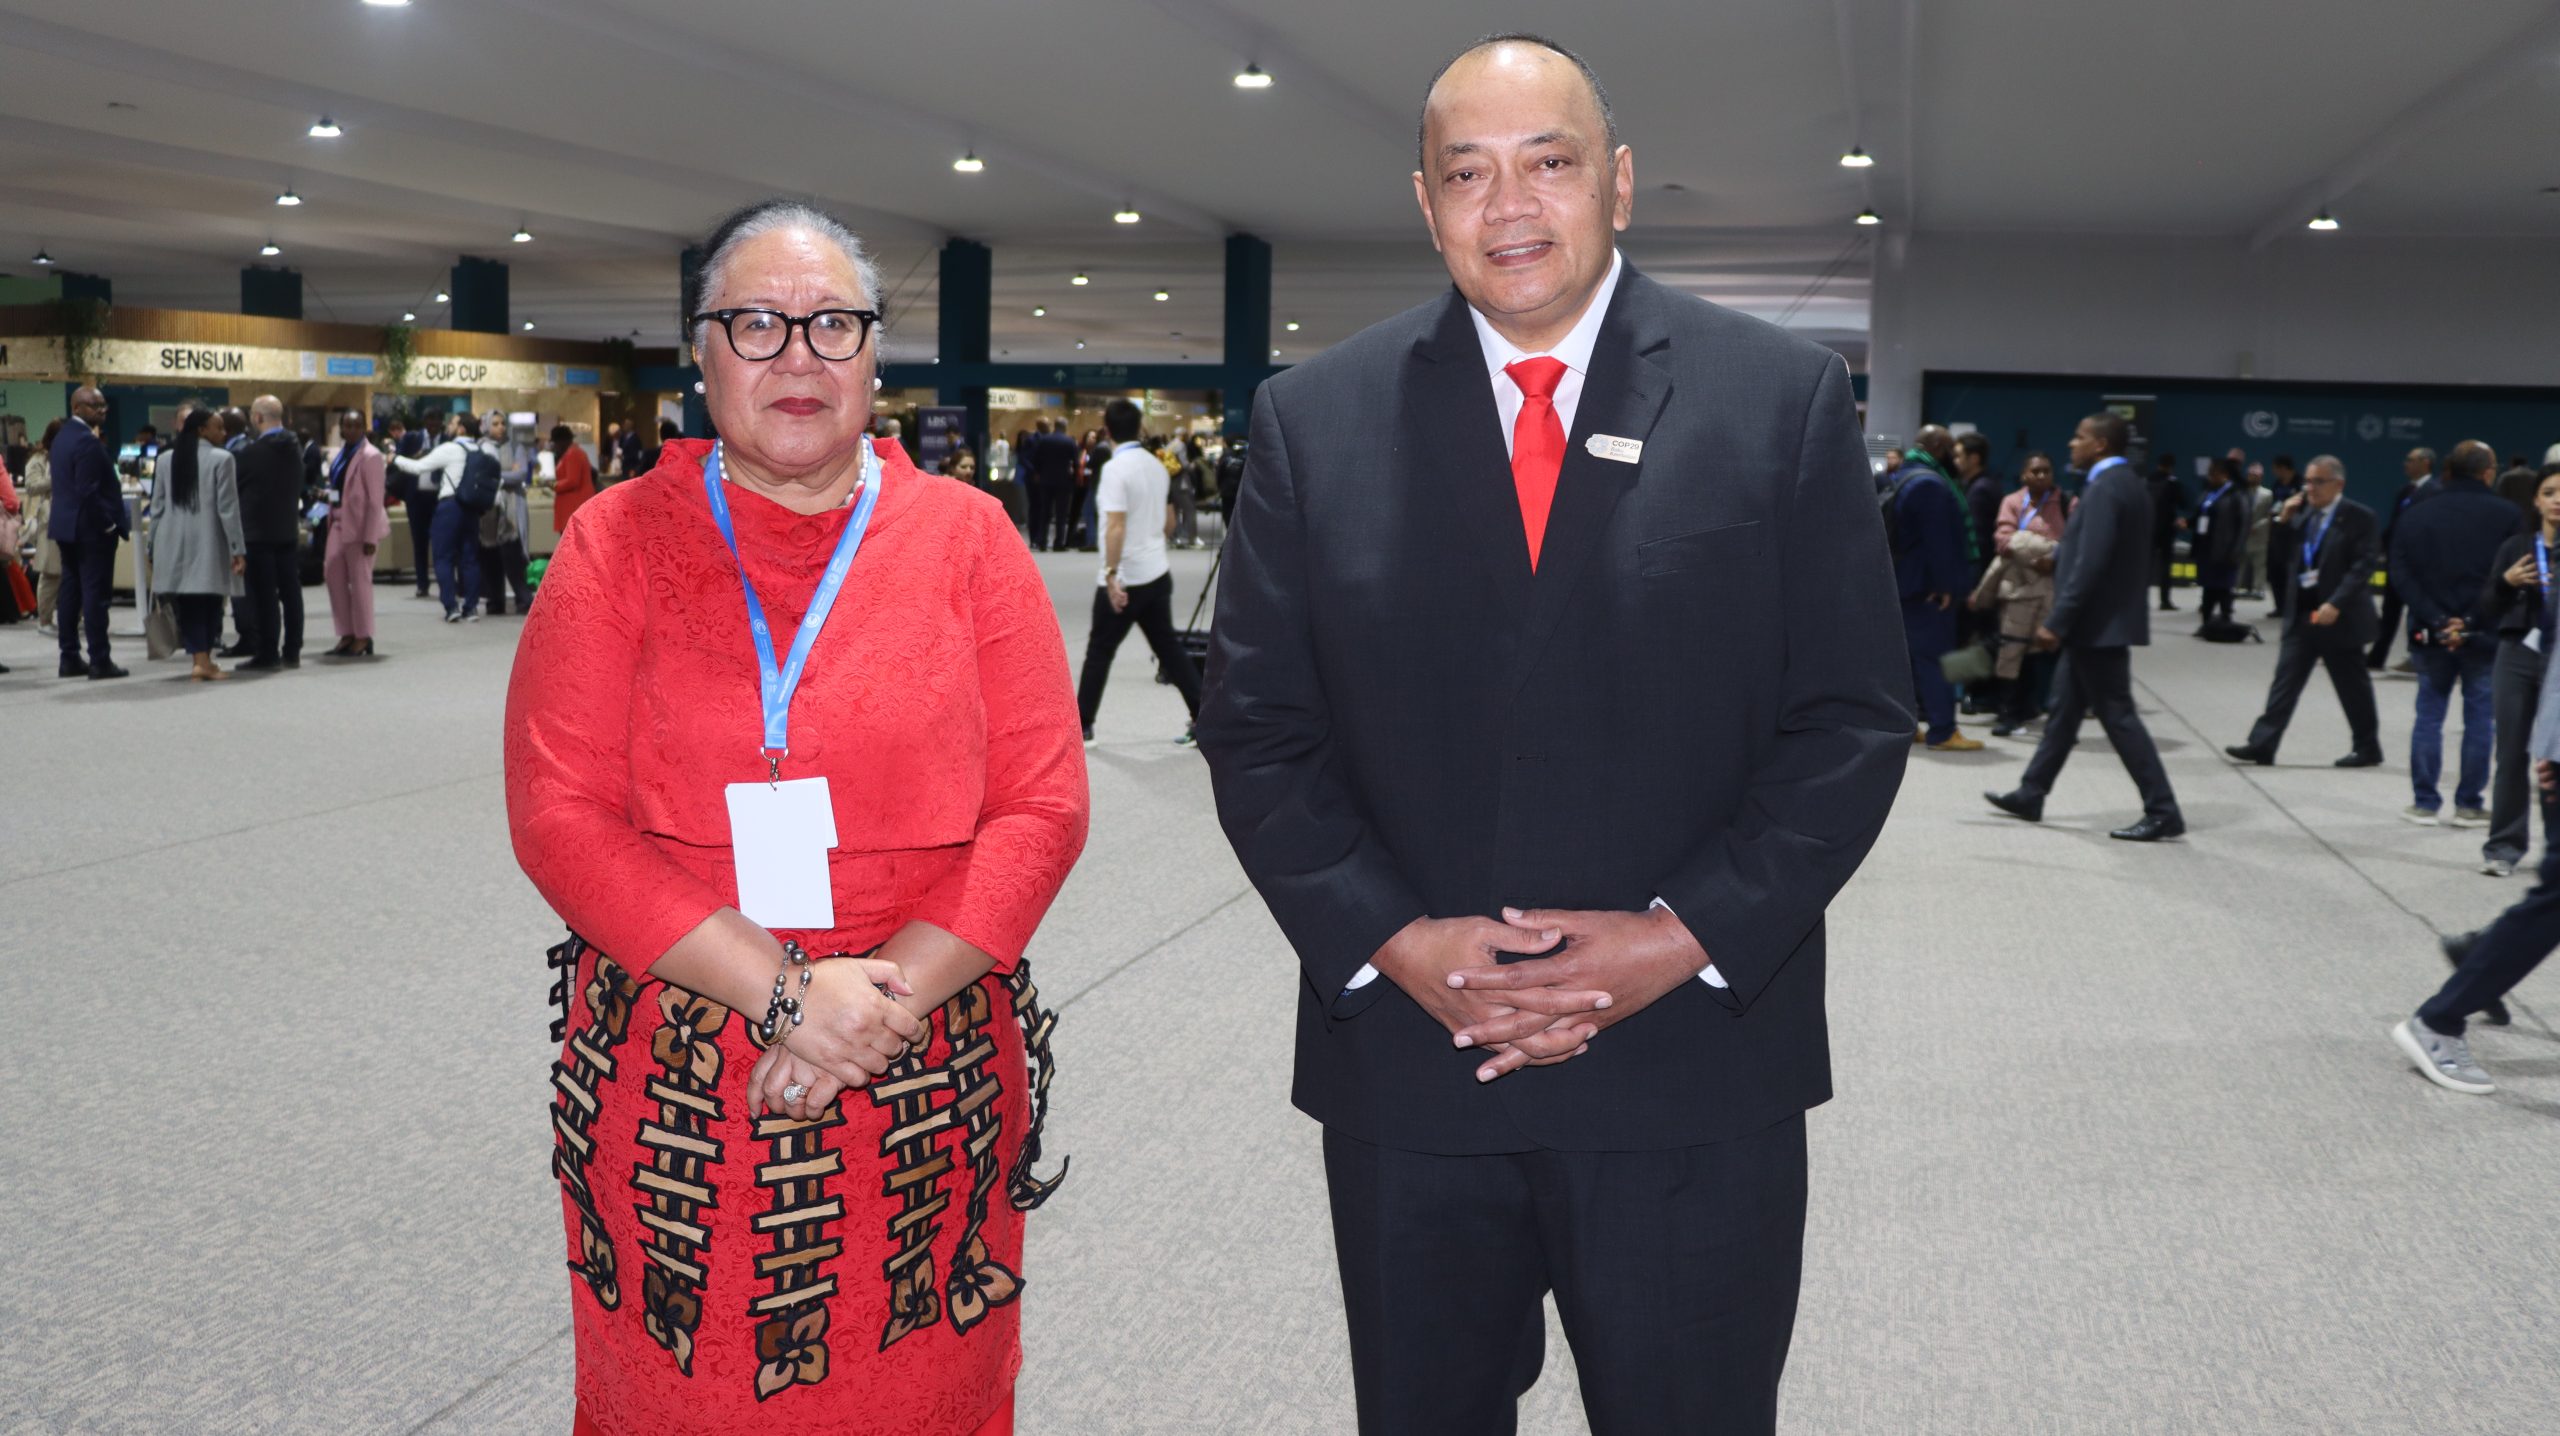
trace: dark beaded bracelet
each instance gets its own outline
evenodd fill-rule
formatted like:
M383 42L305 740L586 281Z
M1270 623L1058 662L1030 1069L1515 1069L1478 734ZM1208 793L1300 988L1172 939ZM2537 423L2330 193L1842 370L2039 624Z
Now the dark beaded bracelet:
M767 1009L757 1030L767 1045L774 1043L785 1026L797 1027L804 1019L803 1001L810 982L811 964L806 953L795 940L784 940L782 964L776 975ZM789 993L789 979L794 966L799 970L798 991Z

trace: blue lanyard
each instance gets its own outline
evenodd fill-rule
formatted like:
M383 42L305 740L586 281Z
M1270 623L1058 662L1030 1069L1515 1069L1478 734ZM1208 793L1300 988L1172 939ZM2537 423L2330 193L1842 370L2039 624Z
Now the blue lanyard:
M738 566L759 667L764 752L770 780L778 781L779 759L787 755L788 710L816 638L830 614L869 525L881 485L878 455L865 441L862 451L861 497L803 617L787 660L778 665L768 620L737 550L732 517L723 492L721 445L715 444L703 467L703 478L714 519Z
M2311 568L2329 527L2333 524L2336 510L2334 506L2323 512L2319 527L2308 536L2302 550L2302 564L2306 570Z
M2546 540L2538 533L2534 540L2539 584L2546 605L2550 602L2551 594L2549 552Z

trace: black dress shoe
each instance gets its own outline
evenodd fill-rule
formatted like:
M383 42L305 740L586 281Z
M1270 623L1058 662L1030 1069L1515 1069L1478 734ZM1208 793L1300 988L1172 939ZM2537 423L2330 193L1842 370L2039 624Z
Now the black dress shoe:
M2181 817L2147 816L2132 825L2112 831L2109 835L2113 839L2131 842L2154 842L2181 836L2187 831Z
M62 660L58 668L58 676L65 679L86 677L90 669L86 662L74 659Z
M2380 766L2385 759L2378 753L2353 752L2335 761L2333 766L2341 769Z
M283 666L282 660L277 658L252 658L239 665L241 671L265 672L280 670Z
M2019 731L2022 725L2017 721L2004 717L1994 723L1990 731L1994 737L2005 738L2013 736Z
M254 656L253 646L243 643L225 647L217 651L216 656L225 659L242 659Z
M2263 766L2271 766L2275 763L2273 755L2251 745L2242 744L2227 746L2224 750L2227 755L2238 762Z
M91 680L100 680L120 678L130 676L130 671L109 661L89 664L86 676Z
M2021 792L2001 793L1984 792L1983 796L1987 802L2000 811L2031 822L2041 822L2042 799Z

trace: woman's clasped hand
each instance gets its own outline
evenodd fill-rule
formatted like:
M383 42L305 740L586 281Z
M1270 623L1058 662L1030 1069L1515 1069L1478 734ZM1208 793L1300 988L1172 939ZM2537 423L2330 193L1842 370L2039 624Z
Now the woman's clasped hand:
M897 964L880 959L843 957L813 962L798 1024L785 1023L778 1041L764 1052L749 1075L750 1115L778 1112L806 1120L825 1112L845 1089L864 1086L927 1035L927 1023L896 999L913 993Z

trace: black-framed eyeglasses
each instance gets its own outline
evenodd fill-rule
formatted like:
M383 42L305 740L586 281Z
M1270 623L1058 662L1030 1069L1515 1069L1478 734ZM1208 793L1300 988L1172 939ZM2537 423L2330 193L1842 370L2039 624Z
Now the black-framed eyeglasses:
M715 322L724 330L734 354L742 360L759 363L777 358L788 345L792 329L801 328L812 352L822 359L841 363L860 354L880 316L876 310L840 308L824 309L796 317L771 308L749 307L708 311L693 316L693 323Z

